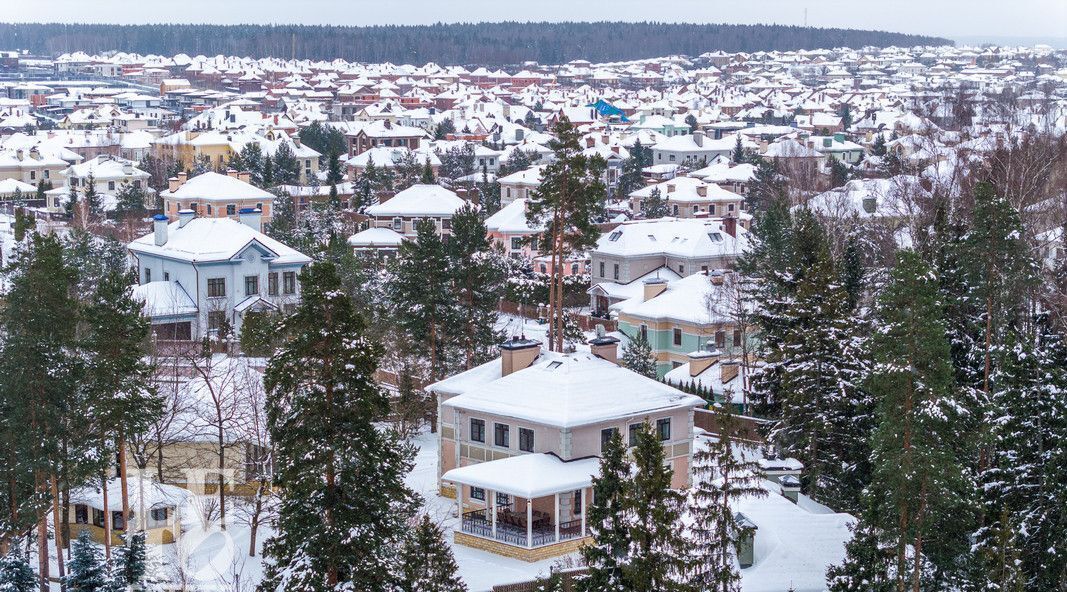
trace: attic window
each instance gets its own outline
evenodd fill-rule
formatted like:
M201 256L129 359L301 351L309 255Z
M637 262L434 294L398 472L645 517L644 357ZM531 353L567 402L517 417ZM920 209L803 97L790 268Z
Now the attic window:
M721 233L717 232L709 232L708 235L709 239L714 242L722 242L723 239Z
M648 239L652 242L656 242L656 238L654 235L650 234L646 236L648 237Z
M609 241L614 242L616 241L622 236L623 232L621 231L614 231L609 237Z
M548 370L554 370L562 365L562 362L558 361L552 361L547 367Z

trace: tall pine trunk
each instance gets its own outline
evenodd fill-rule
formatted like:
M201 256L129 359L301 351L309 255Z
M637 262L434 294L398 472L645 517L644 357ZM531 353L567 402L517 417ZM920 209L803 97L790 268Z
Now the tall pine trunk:
M55 541L55 547L57 555L57 573L61 583L61 590L65 590L65 565L63 553L63 530L61 516L61 499L59 495L58 480L57 476L53 474L51 480L51 490L53 514L53 525Z
M112 516L109 506L108 475L109 471L105 469L102 480L102 495L104 515L104 539L105 559L110 560L111 556Z
M124 430L120 427L118 435L118 455L122 509L122 522L126 532L129 532L129 521L130 513L128 491L126 445Z
M49 592L50 567L48 545L47 514L47 507L40 504L36 511L37 525L37 541L39 580L41 592ZM46 498L47 485L42 473L38 469L35 473L35 488L38 494L42 499Z

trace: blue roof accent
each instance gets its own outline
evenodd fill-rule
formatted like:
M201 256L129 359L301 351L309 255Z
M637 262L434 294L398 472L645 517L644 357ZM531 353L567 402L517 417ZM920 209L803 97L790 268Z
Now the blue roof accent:
M239 212L241 214L257 213L261 211L260 210L256 208L252 207L248 207L244 208L240 208Z
M599 99L594 103L587 105L587 107L594 108L600 115L608 117L613 116L618 116L622 122L627 122L631 121L627 118L622 110L601 99Z
M153 220L158 221L164 221L168 220L168 216L161 214L157 214L153 216Z

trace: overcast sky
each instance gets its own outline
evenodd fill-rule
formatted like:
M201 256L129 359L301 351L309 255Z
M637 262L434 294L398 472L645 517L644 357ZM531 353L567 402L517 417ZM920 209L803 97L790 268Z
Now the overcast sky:
M806 7L809 25L886 30L957 37L1067 37L1067 0L608 0L229 0L1 0L0 20L11 22L35 21L133 23L162 22L350 24L424 24L439 22L519 20L657 20L673 22L700 22L804 24Z

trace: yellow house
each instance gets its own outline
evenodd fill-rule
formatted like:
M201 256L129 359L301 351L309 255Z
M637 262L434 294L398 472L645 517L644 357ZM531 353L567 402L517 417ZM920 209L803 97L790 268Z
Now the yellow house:
M153 544L169 544L177 541L181 534L181 513L188 499L189 492L176 486L157 483L147 477L131 477L128 481L128 492L130 515L130 525L135 531L144 530L146 534L146 542ZM104 503L104 488L99 484L85 486L72 490L68 514L65 519L71 538L75 538L83 531L87 531L94 542L103 543L105 531L105 518L111 522L111 544L121 544L128 527L122 520L121 480L116 477L107 481L107 504Z
M160 197L163 203L164 214L171 220L178 220L180 211L193 211L196 217L218 218L225 217L237 219L242 210L258 210L262 221L269 221L272 215L274 195L250 184L248 174L231 170L224 174L209 172L190 178L184 172L170 179L168 190L161 192Z

